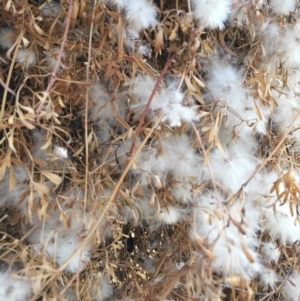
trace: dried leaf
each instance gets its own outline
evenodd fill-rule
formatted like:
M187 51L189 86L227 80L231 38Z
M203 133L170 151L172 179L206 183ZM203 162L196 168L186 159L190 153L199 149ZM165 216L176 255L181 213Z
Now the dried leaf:
M74 0L73 4L73 8L71 16L70 24L73 26L75 23L77 19L79 10L79 0Z
M2 180L5 174L6 168L7 167L6 164L1 163L3 164L0 166L0 180Z
M169 40L171 41L175 39L176 39L179 26L177 22L176 21L175 25L171 31L170 35L169 36Z
M43 36L45 34L43 30L38 26L36 22L33 22L33 25L35 29L40 36Z
M14 143L14 131L13 128L8 138L9 146L11 150L15 153L17 153L16 149L15 149L14 145L13 141Z
M198 91L197 90L192 84L188 76L185 76L184 78L187 85L188 89L190 89L190 91L194 92Z
M201 249L204 254L208 257L208 259L213 261L215 259L215 255L208 249L204 246L204 242L202 238L196 233L195 234L195 239L197 244Z
M11 150L8 150L8 152L5 156L2 162L0 169L0 180L2 180L5 174L6 168L11 166Z
M39 183L32 181L33 186L36 192L41 193L45 195L48 195L50 191L49 187L45 184L41 183Z
M243 280L242 280L241 276L239 276L233 275L235 276L226 277L226 281L232 285L234 287L239 287L240 285Z
M204 88L206 87L204 83L194 75L192 75L193 80L196 82L199 87Z
M241 242L241 246L244 253L247 259L250 263L254 263L255 261L250 253L248 249L244 243L243 239Z
M11 190L15 189L16 183L15 175L14 170L14 168L10 167L9 180L9 189Z
M161 49L164 44L163 37L163 28L164 27L160 26L159 25L158 32L156 32L156 37L154 41L154 49L155 53L161 52L160 51Z
M50 138L52 137L48 138L46 142L41 148L41 150L45 150L46 149L52 144L52 139Z
M153 192L151 196L149 204L151 208L152 206L152 209L155 205L155 193Z
M160 176L154 175L152 175L152 176L156 182L157 187L159 190L162 189L163 186L161 181L159 177Z
M27 121L24 115L20 112L18 112L19 118L22 124L26 127L31 130L35 129L35 126L31 124L31 123Z
M38 158L33 158L33 162L38 165L42 167L46 167L47 165L47 163L45 161Z
M48 208L49 204L49 202L45 202L41 208L39 208L38 212L37 210L38 217L40 220L45 216L47 208Z
M263 120L262 115L260 111L259 107L258 107L256 102L254 98L254 106L256 114L259 120L262 121Z
M33 108L26 106L20 105L19 103L19 107L28 112L29 113L31 113L34 117L35 113L34 111Z
M57 185L61 185L60 184L62 180L60 177L50 172L46 171L41 171L44 176L48 178L51 182Z
M155 77L155 74L152 69L149 68L141 58L140 58L134 53L132 53L132 57L131 59L133 58L136 63L143 71L144 72L152 77Z

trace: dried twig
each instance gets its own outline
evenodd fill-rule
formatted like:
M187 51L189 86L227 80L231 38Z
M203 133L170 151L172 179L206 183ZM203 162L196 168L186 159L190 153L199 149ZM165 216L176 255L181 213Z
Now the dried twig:
M60 49L53 72L51 73L51 77L45 92L44 94L44 98L49 97L49 95L51 88L52 88L56 78L56 76L58 72L60 67L61 61L65 47L65 46L67 39L68 34L71 21L71 18L73 10L73 1L75 0L70 0L69 4L68 15L65 24L65 29ZM39 114L44 104L42 101L36 110L36 114Z

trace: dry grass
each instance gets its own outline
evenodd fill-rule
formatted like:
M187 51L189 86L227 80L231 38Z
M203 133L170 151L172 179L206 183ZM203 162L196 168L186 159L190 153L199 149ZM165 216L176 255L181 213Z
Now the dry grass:
M88 121L89 87L98 79L105 84L108 92L125 92L128 84L139 72L157 78L155 93L159 83L166 76L178 77L181 89L198 101L201 122L195 125L194 146L207 158L211 149L216 146L221 149L218 133L222 120L222 114L214 109L217 104L206 106L200 94L205 85L201 63L218 48L233 55L239 55L241 51L253 56L245 73L245 83L252 87L266 104L275 107L274 101L267 91L270 74L266 71L256 69L261 51L260 41L256 38L254 26L250 26L248 31L229 27L223 32L201 32L195 28L189 13L177 13L179 9L187 11L189 1L155 1L159 8L161 24L151 31L145 32L140 42L145 41L151 45L152 57L144 59L128 51L123 43L122 16L100 1L61 0L61 12L56 16L42 16L36 0L2 0L0 11L2 28L8 26L13 29L15 36L14 44L8 51L1 50L0 94L2 99L0 117L0 177L9 169L9 182L12 189L21 184L16 181L12 166L24 166L30 175L30 182L22 197L32 199L28 206L29 220L13 208L2 208L0 215L0 259L11 266L19 265L18 275L25 275L33 280L33 294L30 300L69 300L65 293L71 288L79 300L93 300L91 292L99 287L99 281L93 280L103 274L114 284L116 300L155 300L283 300L277 290L264 292L255 281L247 283L241 279L227 279L229 283L225 288L223 276L216 273L204 262L212 259L212 254L205 242L200 240L195 244L188 238L193 223L192 218L182 223L153 229L142 223L135 227L124 224L118 213L125 204L134 209L137 197L143 193L140 187L131 187L129 168L135 163L134 159L145 144L161 135L157 126L160 122L160 117L152 123L145 119L147 108L139 122L134 121L130 111L124 120L116 115L117 125L110 145L100 145L96 137L96 125ZM51 211L58 210L67 228L76 211L67 217L61 204L69 204L71 210L75 203L88 212L102 212L90 219L78 253L89 239L93 240L93 250L92 259L82 272L71 275L62 271L68 262L59 267L51 259L33 251L27 240L27 228L30 218L37 213L40 224L51 218ZM278 138L271 127L269 135L261 138L258 154L265 159L256 172L264 167L273 168L281 162L292 170L292 166L300 164L298 155L286 147L288 133ZM276 270L285 277L293 267L299 264L299 247L285 248ZM48 151L47 161L32 157L33 140L32 132L35 128L44 132L45 140L42 147ZM30 48L36 54L36 63L28 67L25 62L17 62L18 47ZM161 205L175 203L167 186L161 189L152 188L153 197ZM132 143L126 155L126 161L120 168L114 145L121 145L126 138L132 138ZM292 196L293 202L298 203L299 188L286 183L293 178L288 173L277 181L284 181L287 188L284 201ZM62 164L55 160L52 149L55 145L67 148L70 157ZM51 56L56 58L55 71L50 71L44 61ZM150 258L156 267L155 271L146 271L144 262ZM73 191L76 196L76 186L84 192L70 202L69 193ZM248 15L250 21L257 21L265 13ZM33 203L33 191L38 193L39 201ZM174 130L179 133L187 131L184 125ZM109 228L111 232L110 238L105 238L105 232ZM180 262L184 263L181 270L174 265ZM200 192L206 184L194 188ZM52 185L51 192L46 184L50 181ZM199 252L203 254L203 260L198 260ZM166 132L171 130L161 125ZM138 137L142 142L137 145Z

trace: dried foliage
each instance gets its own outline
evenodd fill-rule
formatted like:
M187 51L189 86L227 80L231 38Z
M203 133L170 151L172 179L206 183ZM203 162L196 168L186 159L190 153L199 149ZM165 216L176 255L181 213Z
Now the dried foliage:
M2 282L16 283L26 292L20 298L7 291L7 300L97 300L288 300L284 288L291 275L299 271L299 239L283 238L269 227L267 218L281 214L294 220L290 223L299 227L298 212L300 188L298 131L300 111L291 105L287 110L295 114L281 119L273 117L282 100L293 89L291 60L281 48L266 37L269 24L276 24L279 34L290 35L299 18L298 0L293 11L279 15L280 3L273 12L267 1L228 1L231 13L213 29L213 21L201 27L201 16L196 17L195 1L186 0L170 1L164 0L147 2L155 12L148 25L137 23L135 14L130 15L131 1L103 1L65 0L44 2L33 0L2 0L0 10L0 93L2 101L0 115L0 293ZM219 261L217 252L229 252L237 245L246 262L239 271L228 262L226 255ZM261 255L264 245L272 241L280 254L276 262ZM277 276L274 282L261 282L259 268L272 270ZM265 192L260 184L265 176L272 181ZM258 218L246 215L252 210L263 211ZM242 98L248 104L242 108L234 105ZM218 75L229 66L234 66L226 73ZM251 273L247 270L249 265L256 266ZM132 29L133 25L140 26L138 32Z

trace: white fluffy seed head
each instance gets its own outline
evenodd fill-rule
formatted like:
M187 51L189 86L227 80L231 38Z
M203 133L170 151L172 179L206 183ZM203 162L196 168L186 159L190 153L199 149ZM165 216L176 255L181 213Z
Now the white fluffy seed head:
M272 242L262 243L261 251L264 259L268 262L272 262L277 263L281 254L281 253L278 247L275 243Z
M162 121L172 127L177 127L181 125L182 121L185 122L197 121L199 119L196 112L197 106L187 106L184 102L184 94L177 90L176 83L172 80L167 87L163 85L160 86L155 94L150 106L148 116L153 117L154 113L160 111L163 113ZM130 93L134 98L136 103L132 104L132 108L134 111L137 119L142 113L145 107L154 88L155 84L155 80L148 76L144 76L140 75L135 78Z
M135 226L137 226L141 219L141 218L147 223L149 223L150 219L150 217L156 213L156 208L151 207L148 199L143 199L141 200L136 200L134 206L130 207L126 206L124 207L122 217L125 224L129 223Z
M13 30L7 27L3 28L0 28L0 45L4 50L11 48L16 38L16 36Z
M123 38L124 44L128 49L129 50L138 54L138 56L151 58L152 54L152 50L150 44L142 40L140 40L139 32L137 32L134 28L130 27L126 28L124 26L123 31Z
M16 61L19 63L23 64L26 67L24 68L28 68L33 65L36 64L36 56L34 52L32 50L28 49L20 49L17 54Z
M0 300L13 301L18 301L29 300L31 292L31 284L28 278L23 277L16 275L15 276L13 272L11 272L7 269L8 270L0 271Z
M168 166L169 161L166 155L158 153L158 149L157 146L146 146L138 155L136 161L136 165L131 170L132 174L135 175L137 182L142 186L147 186L150 184L154 185L155 187L159 187L164 184L167 176Z
M286 26L285 31L281 36L280 38L279 45L277 51L276 50L278 56L279 53L280 60L284 67L288 69L292 69L300 65L300 54L298 50L300 46L300 24L296 22L296 25L290 26Z
M267 269L262 269L261 273L259 275L259 284L263 286L263 287L267 289L269 288L274 289L274 286L275 288L277 282L281 279L279 276L274 270L265 268Z
M299 186L300 181L298 172L296 169L288 172L284 171L280 174L272 173L266 174L267 177L262 177L265 187L261 192L265 189L268 196L263 209L264 221L263 223L264 231L269 232L270 236L273 241L279 241L283 245L292 244L299 240L300 234L300 221L297 213L297 205L288 196L284 204L283 201L284 195L280 198L277 196L287 194L287 186L285 186L287 182L292 183ZM276 185L276 191L270 191L274 189Z
M248 91L243 82L244 71L236 68L226 61L222 60L217 57L212 57L211 60L212 64L206 67L207 73L207 79L206 83L210 93L204 95L207 103L210 103L214 101L223 101L228 106L239 114L243 112L244 108L247 104L247 98L246 98Z
M157 219L163 223L163 224L170 225L175 223L182 219L182 210L178 207L173 206L169 206L165 208L163 208L161 209L157 216Z
M296 272L290 276L282 287L281 291L286 294L286 301L298 301L300 297L300 274L297 272Z
M45 63L47 66L49 71L52 72L54 69L56 65L58 56L59 56L60 48L56 47L53 47L53 48L45 52L46 56ZM60 62L59 71L60 73L64 68L65 67L63 63L63 62L66 56L64 51L63 50L62 57L62 61Z
M125 4L129 1L127 0L104 0L104 2L110 5L114 5L121 9L124 8Z
M290 12L294 11L296 4L297 0L284 0L286 1L278 0L270 0L270 4L272 12L276 13L274 14L285 15L289 15Z
M244 144L253 144L253 137L255 133L264 134L266 131L266 124L270 111L268 107L261 105L260 101L255 99L249 95L249 90L243 83L243 79L245 72L243 69L238 69L224 59L222 60L216 56L209 59L212 63L207 67L205 68L207 73L207 81L206 81L209 92L204 93L203 98L206 103L215 103L214 110L222 112L222 126L220 129L220 140L223 145L226 145L233 140L242 139Z
M300 122L299 118L296 119L298 113L300 109L300 105L297 97L295 97L289 90L289 93L279 95L276 98L278 105L274 112L273 123L277 129L279 133L284 134L290 127L293 122L293 127L291 132L288 138L294 138L299 140L300 136L300 132L299 128L300 126ZM292 130L297 129L296 132Z
M97 82L89 88L89 94L91 99L91 103L89 106L89 120L95 122L99 122L105 124L109 126L113 126L116 124L116 120L117 116L118 116L124 119L127 111L127 103L126 94L118 93L118 94L113 91L108 91L101 83Z
M42 160L46 162L46 149L42 149L42 148L45 144L46 138L45 132L35 129L32 133L33 141L33 146L31 150L31 154L33 158L37 158Z
M288 197L284 204L283 201L284 196L278 199L278 195L283 195L287 192L287 188L284 183L288 177L288 181L293 182L297 185L299 185L299 177L296 170L288 174L276 174L275 172L269 173L264 173L262 178L261 189L259 188L262 194L267 195L268 199L265 202L262 213L263 213L263 231L268 232L273 242L278 241L283 245L290 245L299 240L300 234L300 221L297 213L297 207L295 203L289 203L293 201ZM282 181L276 184L276 191L270 192L277 180Z
M65 238L57 241L56 257L56 261L59 266L64 265L67 261L69 262L65 269L65 271L72 273L72 274L77 272L83 270L90 259L91 253L91 246L88 242L82 247L80 251L75 254L81 244L81 240L75 237L69 238L67 239Z
M299 240L300 234L300 224L296 216L295 218L296 206L292 204L292 207L294 212L294 216L291 215L289 201L288 201L283 205L277 204L275 208L269 206L269 207L265 208L265 219L264 230L269 232L270 236L273 241L279 240L281 244L285 245L294 243Z
M13 206L17 206L20 200L21 195L28 189L30 182L30 178L25 168L18 166L14 166L13 169L14 176L16 181L16 183L14 188L10 187L10 170L7 169L2 180L0 182L0 206L6 206L10 207ZM25 201L21 202L25 204Z
M125 6L124 6L126 14L126 19L130 26L136 30L138 32L142 30L146 29L150 27L154 27L157 23L157 14L155 6L146 0L137 0L133 1L130 1L126 2Z
M191 233L191 238L197 240L197 236L204 240L212 251L215 257L212 263L213 268L224 275L239 275L245 279L249 280L261 270L261 265L259 256L257 253L258 240L254 232L250 229L242 222L243 218L242 212L243 208L242 204L235 203L231 205L225 203L223 198L220 192L209 191L198 198L198 204L195 216L195 227ZM243 234L240 232L243 228ZM234 224L231 220L234 219Z
M34 251L42 253L56 262L59 267L67 263L64 269L66 272L73 273L83 270L90 259L92 246L90 242L88 242L75 254L81 244L82 240L79 235L78 230L63 230L63 226L57 219L40 226L34 230L28 238L32 246Z
M107 300L107 298L111 297L113 293L113 287L102 273L99 272L98 275L96 275L92 277L91 278L92 286L91 284L90 294L92 298L92 300L99 301Z
M272 19L267 18L263 24L261 28L261 32L260 32L262 39L262 43L264 51L264 57L266 57L268 61L269 60L269 56L273 54L273 52L277 51L279 40L280 42L281 30L281 29L279 25Z
M63 147L57 146L55 146L54 149L54 154L60 159L67 159L68 157L67 149Z
M210 155L210 166L212 174L214 181L222 186L226 190L232 193L236 193L249 178L255 170L257 163L255 157L235 147L231 147L233 148L222 151L218 149L214 149ZM203 176L205 180L210 181L210 172L204 161L199 168L199 172L202 171ZM245 191L249 192L255 184L254 185L253 180L245 189ZM258 178L258 175L255 177Z
M198 169L198 165L200 162L200 158L193 147L190 137L185 134L179 135L173 135L169 137L165 136L161 143L164 151L168 160L169 172L173 177L177 181L184 181L188 180L188 177L196 176ZM176 162L176 164L173 163Z
M216 29L218 28L222 30L224 27L224 23L227 19L231 11L232 7L232 0L192 0L193 11L194 17L198 22L200 26L205 28L212 29Z
M193 189L191 183L190 183L187 181L181 181L181 182L174 184L171 187L171 193L174 199L178 202L182 204L187 204L192 202L193 198Z

